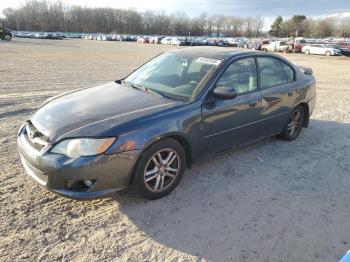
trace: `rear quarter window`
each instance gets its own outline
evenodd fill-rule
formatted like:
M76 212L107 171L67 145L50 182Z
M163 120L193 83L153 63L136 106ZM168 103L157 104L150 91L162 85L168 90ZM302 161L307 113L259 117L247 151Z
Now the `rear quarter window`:
M283 62L280 62L285 73L287 78L287 81L290 82L294 81L295 78L294 71L290 66Z

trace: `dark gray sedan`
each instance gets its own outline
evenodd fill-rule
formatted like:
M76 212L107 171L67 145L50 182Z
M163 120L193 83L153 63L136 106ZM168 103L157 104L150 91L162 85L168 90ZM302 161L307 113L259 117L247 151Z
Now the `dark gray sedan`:
M316 101L316 85L311 69L296 66L280 56L252 51L234 51L213 47L191 48L171 50L156 57L123 79L100 86L77 90L49 99L41 107L20 129L18 135L18 147L23 165L28 174L39 183L52 191L65 196L77 199L85 199L99 197L133 185L142 196L151 199L159 198L168 194L178 185L186 168L209 154L214 154L250 142L277 135L286 140L294 140L300 134L302 127L307 127Z

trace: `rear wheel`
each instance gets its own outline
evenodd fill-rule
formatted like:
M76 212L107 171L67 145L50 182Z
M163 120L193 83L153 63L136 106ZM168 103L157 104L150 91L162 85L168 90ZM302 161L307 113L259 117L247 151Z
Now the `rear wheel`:
M305 50L305 54L308 55L310 54L310 50L306 49L308 50Z
M10 41L11 40L11 36L7 34L6 34L4 38L6 41Z
M158 199L168 194L176 188L182 177L186 166L186 156L183 148L176 140L168 138L155 143L145 150L140 159L137 165L134 176L134 182L137 192L147 199Z
M299 106L295 107L291 114L287 124L285 126L281 134L280 133L280 137L288 141L292 141L298 137L301 131L303 122L304 122L305 118L305 114L304 110L302 106L298 105Z
M332 55L331 54L331 52L330 51L326 51L325 55L328 56Z

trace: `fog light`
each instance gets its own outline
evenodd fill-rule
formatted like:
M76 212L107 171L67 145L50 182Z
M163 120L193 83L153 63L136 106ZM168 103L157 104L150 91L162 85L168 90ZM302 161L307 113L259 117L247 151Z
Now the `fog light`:
M84 180L84 185L89 188L90 187L92 186L94 182L91 180Z

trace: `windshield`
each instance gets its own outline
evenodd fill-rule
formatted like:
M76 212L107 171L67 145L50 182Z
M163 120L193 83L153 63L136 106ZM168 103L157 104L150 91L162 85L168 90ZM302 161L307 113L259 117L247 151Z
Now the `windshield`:
M155 58L141 67L126 78L124 81L127 85L134 87L138 87L151 90L169 98L184 100L189 100L197 95L201 90L209 79L218 68L222 61L220 60L202 57L191 54L169 53L165 53Z

